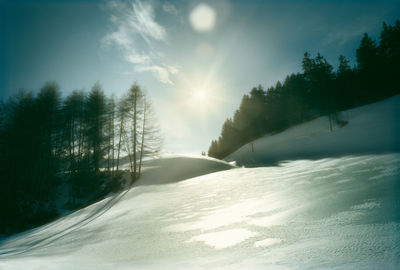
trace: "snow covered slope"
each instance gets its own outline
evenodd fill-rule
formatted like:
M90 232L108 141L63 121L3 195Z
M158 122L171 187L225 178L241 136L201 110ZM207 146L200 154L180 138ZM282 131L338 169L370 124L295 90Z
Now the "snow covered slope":
M231 164L217 159L201 156L177 155L164 155L160 158L146 160L143 165L143 175L134 185L146 185L163 184L175 182L194 177L204 175L210 173L235 168Z
M285 160L291 160L301 158L314 158L338 156L349 154L378 153L400 151L400 95L372 104L367 105L346 111L341 113L348 120L348 124L342 127L334 125L331 133L330 128L328 117L322 117L288 129L276 135L268 135L245 145L227 157L226 161L236 161L238 165L254 165L271 164L278 161Z
M114 196L64 217L50 224L22 234L0 240L0 270L25 269L221 269L400 269L400 175L400 154L387 154L323 159L314 161L301 160L282 163L278 166L258 168L241 168L216 172L187 180L164 185L139 185L126 192Z

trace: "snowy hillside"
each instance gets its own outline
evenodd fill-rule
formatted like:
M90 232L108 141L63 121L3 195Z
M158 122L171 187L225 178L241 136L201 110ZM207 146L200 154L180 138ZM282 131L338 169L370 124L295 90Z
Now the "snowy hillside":
M143 165L143 176L134 185L146 185L163 184L175 182L182 180L215 172L234 168L233 166L226 162L214 158L183 155L163 155L162 158L150 159L145 161ZM130 165L126 164L124 168L128 169Z
M50 224L22 234L0 241L0 269L206 269L400 269L400 154L385 154L323 159L315 161L300 160L284 163L273 167L232 169L209 174L179 182L161 185L140 185L62 218Z
M242 269L379 269L394 270L400 269L400 171L399 135L400 95L387 100L347 111L349 123L343 127L335 126L330 133L328 120L323 117L287 130L274 136L267 136L253 142L254 153L248 144L227 158L251 165L270 163L269 167L249 168L235 168L226 162L204 157L170 156L145 162L143 176L131 189L107 198L97 203L63 217L47 225L0 240L0 270L29 269ZM329 155L333 157L318 159L316 157ZM314 158L305 161L299 157ZM295 161L277 162L296 158Z
M295 126L275 135L268 135L245 145L227 157L226 161L235 161L240 165L253 165L272 164L278 161L285 160L291 160L301 158L314 158L338 156L350 154L381 153L387 152L400 151L400 95L372 104L342 112L341 114L349 123L342 127L334 124L331 132L328 117L321 117L309 122Z

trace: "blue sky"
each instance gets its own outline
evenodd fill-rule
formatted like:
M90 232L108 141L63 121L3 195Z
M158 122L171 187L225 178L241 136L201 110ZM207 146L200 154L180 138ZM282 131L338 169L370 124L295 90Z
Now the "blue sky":
M290 73L300 71L303 52L308 51L313 54L320 52L335 67L340 53L355 62L355 50L364 32L368 32L372 37L377 38L383 21L391 23L400 18L400 1L247 1L141 1L137 0L127 1L0 1L0 97L5 99L20 88L38 90L47 81L57 81L65 95L76 89L90 89L97 80L101 83L106 93L120 95L135 81L145 88L153 101L165 139L165 150L170 152L195 153L206 151L211 140L217 138L224 120L232 116L243 95L259 83L266 88ZM199 7L207 7L198 20L200 25L213 17L206 30L199 29L191 17Z

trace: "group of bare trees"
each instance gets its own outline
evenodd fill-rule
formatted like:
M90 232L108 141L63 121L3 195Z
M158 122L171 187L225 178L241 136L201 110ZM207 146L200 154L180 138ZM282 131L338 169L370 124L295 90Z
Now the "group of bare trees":
M88 94L82 90L76 90L63 99L56 83L48 83L36 94L29 91L21 91L0 106L0 213L6 215L0 217L0 233L4 228L19 224L21 229L41 223L55 215L54 203L57 199L57 190L64 182L70 185L70 197L72 208L83 206L77 204L77 198L94 200L113 190L122 188L124 171L129 171L129 185L141 177L143 160L149 156L157 154L160 150L162 141L149 98L138 84L133 84L128 91L118 99L113 95L109 98L105 95L100 84L96 83Z
M146 94L137 83L133 84L127 92L118 100L113 96L106 99L100 85L96 83L87 97L83 91L75 91L67 97L62 108L65 119L65 126L63 134L66 143L68 166L70 173L85 170L93 171L97 174L101 169L113 175L120 171L121 157L128 157L129 161L132 181L136 180L140 177L143 157L156 154L160 151L162 141L151 104Z
M162 142L159 129L154 118L154 113L150 101L145 94L137 84L133 84L129 90L121 99L118 105L118 123L119 123L117 152L116 169L118 171L120 163L120 155L121 151L125 151L129 159L132 182L136 181L141 176L143 160L145 156L158 153L161 147Z

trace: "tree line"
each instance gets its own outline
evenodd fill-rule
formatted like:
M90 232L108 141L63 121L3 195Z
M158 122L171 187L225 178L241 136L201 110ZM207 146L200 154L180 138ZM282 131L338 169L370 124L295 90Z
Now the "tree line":
M233 118L228 118L223 124L221 134L217 140L213 140L208 150L208 155L217 158L224 158L245 144L268 133L276 133L296 124L309 120L322 115L329 115L330 119L335 119L336 112L380 100L400 93L400 23L398 19L393 25L383 24L378 45L366 32L362 37L361 42L356 51L356 59L357 63L354 67L350 67L349 62L343 55L339 56L339 65L336 72L323 56L318 53L314 58L306 51L302 61L302 72L288 75L282 84L279 80L275 86L271 86L265 91L261 85L252 89L249 94L244 95L239 108L235 112Z
M68 191L68 208L74 209L108 194L134 182L141 176L144 156L156 154L160 149L162 140L154 116L149 98L137 83L133 84L127 92L118 99L113 96L107 98L99 83L94 84L89 94L82 90L76 90L63 99L57 83L49 82L44 85L36 95L31 91L22 90L7 101L0 104L0 233L22 230L45 222L57 216L56 201L60 199L60 190L67 185ZM121 169L122 165L129 168L129 180Z

